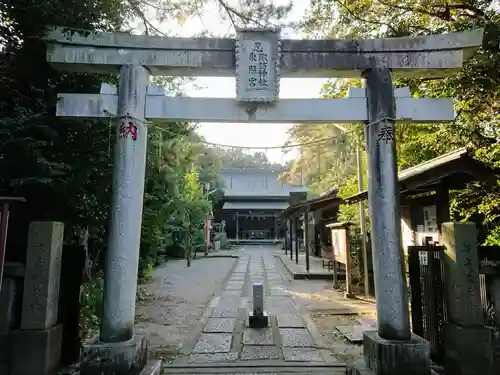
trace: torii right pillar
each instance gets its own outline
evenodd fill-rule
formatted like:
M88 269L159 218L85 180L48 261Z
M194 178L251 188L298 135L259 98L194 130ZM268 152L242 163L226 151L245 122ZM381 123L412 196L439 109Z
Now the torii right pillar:
M404 272L404 260L401 237L399 186L397 178L397 166L394 121L396 112L391 70L385 67L375 66L363 73L367 99L368 123L365 130L368 158L368 197L371 222L371 231L378 330L364 332L363 340L365 362L357 364L354 374L372 373L378 375L430 375L430 347L428 341L411 333L409 316L408 295Z

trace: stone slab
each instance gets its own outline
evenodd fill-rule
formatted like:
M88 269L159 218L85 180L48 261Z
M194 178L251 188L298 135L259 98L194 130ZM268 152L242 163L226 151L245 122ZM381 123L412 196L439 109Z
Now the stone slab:
M336 328L349 342L354 343L363 343L363 333L366 331L373 331L377 329L369 326L364 326L357 324L345 326L337 326Z
M375 374L368 368L368 366L363 358L362 360L357 360L347 364L345 374L348 375L371 375Z
M443 338L446 343L445 350L444 366L446 372L455 375L491 375L498 374L500 363L500 330L493 327L463 327L450 323L446 323L443 328Z
M225 291L239 291L241 293L243 286L241 285L236 285L232 284L234 285L227 285L224 290Z
M295 328L283 328L279 330L283 346L284 347L314 347L315 343L314 340L307 329Z
M223 291L220 296L222 298L233 298L241 296L241 290L225 290L227 291Z
M232 307L224 308L218 307L213 310L210 316L210 317L215 318L237 318L239 314L238 307L239 306L234 306Z
M228 281L227 286L226 284L226 288L228 286L230 286L242 288L244 284L244 281Z
M238 360L238 353L234 352L229 352L227 353L195 354L191 354L188 359L188 363L208 363L206 364L217 362L230 362Z
M372 371L374 375L429 375L431 370L430 365L430 347L429 342L418 336L412 335L410 341L398 341L386 340L378 336L377 331L365 331L363 338L364 358L368 368Z
M242 275L243 276L237 276L233 275L228 281L229 283L234 282L232 283L237 282L244 282L246 278Z
M285 361L296 362L320 362L324 361L324 360L317 348L299 348L283 347L282 350L284 357Z
M46 375L54 373L58 370L60 365L62 338L62 325L56 325L45 330L19 330L12 333L12 342L11 375ZM87 375L84 372L80 375Z
M241 360L251 360L272 359L279 359L279 355L275 346L250 346L244 345L241 352L240 357Z
M245 328L243 336L243 344L248 345L273 345L274 343L273 337L273 333L271 328L256 329L252 328Z
M161 375L162 371L162 361L160 360L149 360L146 364L142 371L141 371L139 375Z
M58 311L60 278L62 255L64 224L59 222L32 222L29 227L26 261L26 274L24 285L21 328L27 330L44 330L56 324Z
M304 323L301 318L300 315L294 314L283 314L277 316L278 327L281 328L303 328L305 327Z
M207 333L203 333L198 340L193 350L193 354L201 353L205 354L218 353L225 353L229 352L231 348L232 336L231 334Z
M221 296L218 300L218 302L216 306L217 307L225 309L229 309L233 307L238 305L238 298L234 298L234 296L224 297Z
M236 318L209 318L207 323L202 332L209 333L232 333L234 329L236 322Z
M115 343L108 343L100 342L98 335L84 343L80 357L80 375L113 375L123 373L136 373L143 370L148 360L148 352L147 341L144 336L136 335L130 340L125 342Z

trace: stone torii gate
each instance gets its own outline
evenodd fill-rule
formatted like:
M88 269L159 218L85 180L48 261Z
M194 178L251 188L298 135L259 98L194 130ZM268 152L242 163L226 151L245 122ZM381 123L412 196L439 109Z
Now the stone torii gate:
M117 118L112 212L105 275L104 306L100 336L84 346L82 353L82 374L109 374L117 370L125 372L133 368L138 372L143 365L144 340L134 336L135 297L143 198L147 135L146 119L162 119L217 122L272 122L367 123L366 136L369 159L369 205L372 222L372 239L377 307L378 332L366 333L364 339L366 365L373 374L430 374L429 346L426 341L411 334L409 321L407 288L404 280L394 129L394 120L422 123L454 120L452 101L448 99L413 99L406 94L396 96L392 84L392 77L441 77L456 73L482 43L483 30L432 36L351 41L325 40L281 40L277 30L257 29L238 30L238 39L194 38L190 39L126 35L117 33L66 32L56 29L48 35L47 61L57 69L72 72L120 74L118 89L108 88L100 94L62 94L57 109L58 116L81 117L107 117L111 114ZM217 99L174 97L167 96L164 89L149 86L149 75L184 76L236 76L236 99ZM352 91L351 97L339 99L295 99L279 100L279 77L364 77L365 88ZM94 360L97 354L102 361Z

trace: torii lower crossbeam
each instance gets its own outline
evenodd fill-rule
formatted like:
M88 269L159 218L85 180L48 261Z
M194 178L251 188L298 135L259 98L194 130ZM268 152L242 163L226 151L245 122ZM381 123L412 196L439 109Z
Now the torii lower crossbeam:
M151 120L167 119L175 121L239 123L288 123L297 122L320 123L356 123L368 121L367 100L364 89L355 89L356 94L347 98L333 99L282 99L275 104L259 104L256 108L229 98L210 98L170 97L165 95L164 89L153 86L149 88L146 100L145 118ZM411 98L407 88L395 89L396 113L396 120L403 122L415 122L419 123L452 121L455 117L452 99L446 99ZM95 118L115 116L117 112L118 96L114 93L104 94L60 94L57 106L57 115L63 117L80 117ZM106 92L117 91L107 87Z

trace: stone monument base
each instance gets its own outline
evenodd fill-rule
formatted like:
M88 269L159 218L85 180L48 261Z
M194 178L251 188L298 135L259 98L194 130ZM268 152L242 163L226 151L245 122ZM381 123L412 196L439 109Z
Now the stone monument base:
M80 357L80 375L135 375L144 374L142 370L146 370L150 366L146 366L148 358L147 341L145 337L141 336L135 336L130 340L125 342L111 343L100 342L98 335L84 343Z
M399 341L387 340L379 337L377 331L367 331L363 333L364 360L348 365L346 374L352 375L431 375L430 356L430 346L428 342L422 338L412 334L410 341Z
M19 330L11 333L12 345L11 375L23 375L27 374L34 375L41 375L52 374L59 370L60 364L62 336L62 325L56 325L52 327L44 330Z
M473 374L489 375L498 374L500 363L500 330L493 327L465 327L450 323L446 323L443 328L443 336L446 343L445 350L445 358L444 365L446 373L457 375L475 375Z
M262 315L257 315L253 313L255 312L249 312L249 318L248 316L249 326L251 328L267 328L268 326L269 318L267 312L264 311Z

